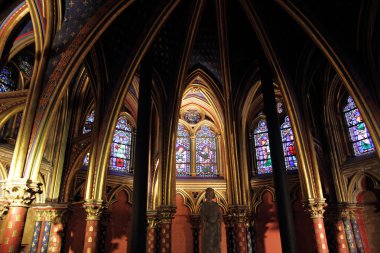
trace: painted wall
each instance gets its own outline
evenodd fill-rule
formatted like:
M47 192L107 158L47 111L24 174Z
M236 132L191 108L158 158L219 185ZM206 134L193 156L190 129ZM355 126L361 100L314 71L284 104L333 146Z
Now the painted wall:
M107 252L112 253L122 253L127 252L128 244L131 237L132 215L132 209L131 205L127 201L127 196L124 191L120 191L116 196L116 201L111 205L109 209L110 213L109 222L107 226L105 247Z
M278 253L282 252L281 245L279 229L279 224L278 224L276 208L273 198L272 194L267 190L263 195L263 203L260 204L258 208L256 225L257 243L257 253Z
M267 190L263 195L263 203L260 204L258 208L258 214L256 223L257 241L257 253L278 253L282 252L281 245L280 230L277 215L276 204L273 199L273 195ZM294 201L292 205L294 221L297 247L298 252L314 252L315 246L312 221L309 216L304 210L302 204L302 198L300 193L298 191L296 200Z
M172 229L172 252L185 253L193 253L193 239L190 220L189 218L190 212L188 208L184 204L183 198L178 194L176 196L176 213L173 220Z
M67 226L65 244L65 250L64 252L74 253L75 252L82 252L83 250L85 232L86 222L86 214L84 209L82 205L82 203L78 204L74 204L72 207L72 210Z

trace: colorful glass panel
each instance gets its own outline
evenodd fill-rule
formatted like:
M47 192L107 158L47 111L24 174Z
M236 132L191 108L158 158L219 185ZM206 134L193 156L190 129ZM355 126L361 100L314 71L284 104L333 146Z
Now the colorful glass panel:
M297 162L295 149L294 144L294 137L289 118L290 117L286 116L284 122L281 126L281 134L283 146L284 154L286 169L289 170L297 170Z
M13 78L11 69L5 66L5 67L2 68L0 72L0 93L2 92L6 92L15 90L15 84Z
M92 130L93 125L94 121L95 112L93 109L89 115L87 115L83 128L83 134L85 134L91 132Z
M87 169L89 163L89 159L90 153L88 152L85 156L83 160L83 164L82 167L83 169Z
M111 151L110 156L109 171L114 174L122 174L131 173L131 156L132 134L132 128L129 124L125 116L120 116L116 125L116 128L114 132L113 141L111 144Z
M176 175L179 176L190 176L190 146L190 142L189 133L185 126L179 123L177 131L176 150Z
M257 127L255 128L254 133L255 151L256 155L257 173L260 175L265 174L272 173L272 163L270 153L269 142L269 138L268 133L267 124L265 120L260 120Z
M197 176L218 176L217 160L216 143L216 136L214 132L207 126L202 126L200 130L196 133L196 172Z
M29 56L23 55L22 55L18 57L18 65L20 69L26 76L30 78L32 74L33 66L32 60Z
M189 123L190 124L197 124L201 119L201 115L199 111L195 110L192 110L190 109L186 111L183 116L185 121Z
M350 95L347 99L347 103L344 109L344 114L346 121L355 156L358 156L369 153L374 151L374 145L367 128L355 103Z

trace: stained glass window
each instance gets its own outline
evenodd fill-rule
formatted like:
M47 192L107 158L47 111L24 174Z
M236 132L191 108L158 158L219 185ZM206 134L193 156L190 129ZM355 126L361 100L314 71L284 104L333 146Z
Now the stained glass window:
M0 92L6 92L15 90L15 84L13 78L13 74L10 68L9 68L5 66L5 67L2 68L0 72Z
M297 170L297 162L295 149L294 144L294 137L289 118L290 117L286 116L284 122L281 126L281 134L283 146L284 154L286 169L289 170Z
M190 124L197 124L201 119L201 115L198 110L190 109L186 111L183 116L185 121L189 123Z
M216 141L216 135L207 125L203 125L196 135L196 172L197 176L217 176L218 174L217 162Z
M83 134L85 134L91 132L92 130L94 120L95 112L93 109L87 116L83 127Z
M83 160L83 164L82 167L83 169L87 169L89 163L89 159L90 153L88 152L85 156Z
M347 99L347 103L344 109L344 114L348 128L349 133L352 144L354 150L355 156L358 156L374 151L374 145L366 126L356 105L354 101L350 95Z
M272 163L270 153L269 142L269 138L268 133L267 124L265 120L260 120L257 127L255 128L254 132L255 152L256 156L257 172L260 175L265 174L272 173Z
M182 124L178 124L177 134L176 147L176 175L179 176L190 176L190 142L189 133L185 126Z
M122 174L131 173L131 156L132 134L132 127L128 122L126 117L123 115L119 117L117 122L115 131L114 132L113 141L111 144L110 162L109 167L109 171L114 174Z
M33 69L33 65L32 60L29 56L25 55L20 55L18 58L18 65L20 69L26 76L30 78L32 74Z

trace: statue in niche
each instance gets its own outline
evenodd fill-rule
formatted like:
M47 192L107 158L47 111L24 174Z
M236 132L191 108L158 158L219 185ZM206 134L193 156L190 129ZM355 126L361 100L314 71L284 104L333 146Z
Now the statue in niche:
M200 213L202 232L202 249L201 253L220 253L221 231L221 212L217 203L213 201L215 194L214 189L210 188L206 188L205 201L201 205L200 209Z

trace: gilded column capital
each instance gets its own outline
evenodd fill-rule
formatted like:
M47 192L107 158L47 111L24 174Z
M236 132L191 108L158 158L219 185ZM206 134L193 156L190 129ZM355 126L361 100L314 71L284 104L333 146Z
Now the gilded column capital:
M51 205L47 205L35 206L33 208L35 211L36 220L39 221L50 221L56 223L62 223L64 222L68 212L68 208L66 204L55 204Z
M158 222L157 212L153 212L149 211L147 213L147 219L148 227L151 228L155 228Z
M86 220L93 220L98 221L101 219L101 215L104 209L104 204L103 206L102 202L85 202L83 205L84 208L86 212Z
M36 197L36 194L42 192L41 187L42 183L34 182L32 180L22 179L13 179L11 180L7 180L3 188L5 191L5 196L10 206L29 207L30 205Z
M248 207L244 205L234 205L230 206L228 211L228 215L233 223L242 223L246 224L248 220Z
M323 218L323 215L327 206L326 202L325 204L325 199L309 199L303 203L304 210L309 213L312 219L317 218Z
M174 214L176 213L176 207L174 206L161 206L159 209L158 216L161 223L172 223L172 219L174 218Z

